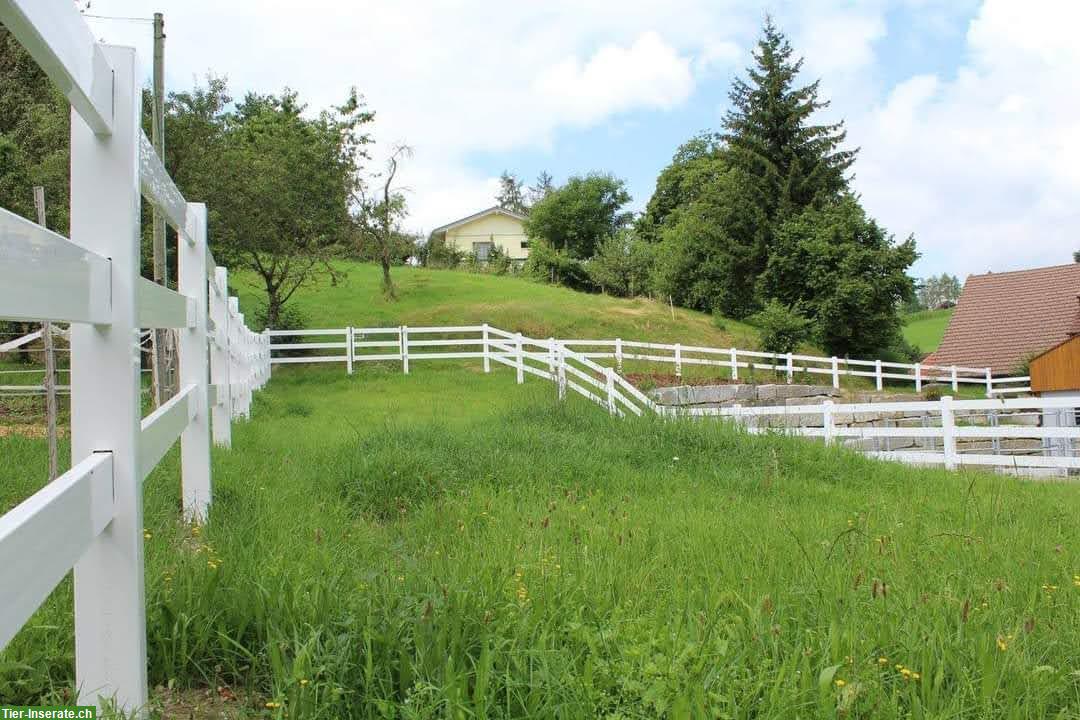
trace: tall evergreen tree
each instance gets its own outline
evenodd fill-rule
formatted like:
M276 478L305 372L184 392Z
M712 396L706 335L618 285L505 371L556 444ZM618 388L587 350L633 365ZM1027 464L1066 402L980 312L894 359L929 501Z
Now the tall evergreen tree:
M766 215L772 220L785 217L835 198L849 187L846 173L855 160L857 151L840 149L846 137L843 123L811 125L811 116L830 104L819 98L819 80L801 87L796 84L804 59L794 59L791 45L770 18L766 18L761 37L753 54L755 64L747 69L748 80L736 79L729 94L732 107L725 116L723 137L729 148L730 162L755 181Z
M535 184L528 189L528 198L530 206L535 204L542 200L555 191L556 187L554 183L553 178L546 170L540 172L536 179Z
M527 213L528 209L523 190L524 182L508 171L504 170L499 179L499 190L496 198L497 206L523 215Z

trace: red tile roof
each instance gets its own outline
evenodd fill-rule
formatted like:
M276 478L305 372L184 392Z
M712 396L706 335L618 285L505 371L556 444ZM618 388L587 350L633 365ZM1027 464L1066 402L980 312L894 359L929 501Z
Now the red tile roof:
M1049 348L1080 332L1080 262L1065 265L1010 272L992 273L969 276L939 348L925 359L926 364L947 366L954 365L977 368L989 366L995 374L1014 374L1026 358Z

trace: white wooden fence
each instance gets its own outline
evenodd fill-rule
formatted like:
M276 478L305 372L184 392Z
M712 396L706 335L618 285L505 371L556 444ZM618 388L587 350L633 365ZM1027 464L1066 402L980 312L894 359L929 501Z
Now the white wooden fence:
M790 383L797 375L826 377L838 389L841 377L873 378L877 390L883 390L886 381L912 384L919 393L927 383L947 384L955 393L963 385L978 385L988 396L1030 393L1029 377L995 378L989 368L947 367L873 360L857 360L786 353L781 354L730 348L714 348L691 345L644 342L617 338L604 340L558 339L559 346L572 349L583 358L613 360L617 371L622 372L624 360L644 361L672 365L676 377L681 377L685 365L711 366L727 369L732 379L745 378L757 371L779 373ZM397 360L407 364L415 349L430 347L430 342L451 346L446 340L428 341L416 339L417 335L456 331L476 333L483 326L408 328L404 327L271 330L270 335L280 341L272 345L272 350L335 350L344 352L304 357L273 357L272 363L344 363L351 374L354 362ZM461 359L478 356L461 349L482 345L482 338L461 338L458 351L429 357L447 359ZM283 338L319 336L319 342L280 342ZM370 354L365 351L379 347L383 352Z
M70 322L71 469L0 518L0 648L4 647L67 572L74 567L76 676L80 704L112 702L129 712L144 713L147 699L142 482L178 438L181 444L183 506L191 521L204 520L211 497L210 442L229 445L231 417L249 415L251 393L269 378L269 338L249 331L235 299L227 297L226 270L216 266L206 246L206 206L185 202L141 129L141 78L133 49L98 44L70 0L0 0L0 20L64 93L72 106L70 240L0 208L0 319ZM140 416L140 328L178 329L180 391L146 418ZM160 208L178 234L178 293L140 277L140 193Z
M493 362L513 368L520 384L527 373L557 383L561 399L569 388L618 415L652 413L675 416L728 418L755 432L782 432L840 442L847 438L895 440L918 438L927 446L918 450L877 450L858 447L871 455L914 464L984 465L1010 469L1045 468L1063 471L1080 467L1074 448L1080 437L1075 421L1057 422L1057 416L1073 412L1078 400L1030 397L927 401L838 404L693 409L659 406L621 375L623 360L673 362L679 374L683 363L729 366L736 379L748 368L784 373L790 380L796 372L816 372L811 362L826 359L793 355L778 363L768 353L625 341L534 339L485 324L465 326L269 330L273 364L344 363L349 374L361 362L395 362L408 374L411 363L433 360L480 360L488 373ZM912 428L869 419L886 417L892 413L919 413L932 423ZM1045 443L1041 451L1020 455L1006 445L1020 439ZM965 439L989 440L993 447L990 453L968 450ZM827 366L835 387L847 368L829 358ZM915 379L940 381L938 376L921 374L921 367L916 367ZM949 380L959 386L961 367L953 374L950 367ZM289 338L319 338L314 342L281 342ZM1038 426L1048 418L1055 418L1055 427ZM1000 381L1016 385L1027 378L1012 378ZM337 354L303 355L287 354L329 351ZM912 377L891 372L884 375L891 379ZM600 365L597 360L614 360L613 366ZM873 362L875 369L897 365ZM722 361L714 358L720 351L728 354ZM847 374L866 375L863 370L852 370ZM991 386L995 396L1006 391ZM847 416L849 423L836 422Z

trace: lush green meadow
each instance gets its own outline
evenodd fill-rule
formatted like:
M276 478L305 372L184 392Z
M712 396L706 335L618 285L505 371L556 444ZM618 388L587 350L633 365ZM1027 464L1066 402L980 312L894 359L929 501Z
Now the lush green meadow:
M209 523L199 530L180 523L176 451L146 480L147 615L151 681L159 698L206 687L234 715L300 718L577 718L1076 717L1080 711L1080 497L1073 485L1025 482L983 473L951 474L882 463L794 438L746 436L721 424L614 419L576 396L560 406L550 385L532 378L519 388L510 372L449 363L418 366L406 377L395 367L366 366L350 379L339 368L281 369L256 401L251 421L234 427L234 449L214 451L215 502ZM0 699L14 703L64 700L72 684L71 583L67 579L0 658ZM0 438L0 509L6 509L41 485L46 459L41 440Z
M930 353L937 349L943 337L954 310L949 308L942 310L929 310L911 314L904 317L903 335L906 340L924 353Z
M757 347L757 331L749 325L724 318L717 324L712 316L642 298L628 299L579 292L518 277L422 268L398 267L391 270L399 291L398 301L386 302L380 290L381 269L370 263L341 262L336 265L345 275L336 284L326 280L299 290L289 304L303 314L308 327L453 325L489 323L506 330L536 337L645 339L653 341L695 343L715 347ZM265 293L253 275L240 275L229 280L240 296L242 309L250 316L265 300Z

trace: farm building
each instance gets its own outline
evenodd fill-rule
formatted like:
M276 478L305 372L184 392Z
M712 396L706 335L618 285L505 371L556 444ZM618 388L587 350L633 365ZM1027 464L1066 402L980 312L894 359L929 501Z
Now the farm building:
M938 366L990 367L995 375L1027 374L1019 371L1030 358L1063 343L1080 332L1080 262L1064 265L1010 272L979 274L968 277L954 313L939 347L925 359L925 363Z
M431 240L444 238L447 246L466 253L474 253L480 262L486 262L493 248L498 248L503 252L515 263L523 263L528 256L528 240L523 227L525 216L498 206L494 206L442 226L432 231Z

